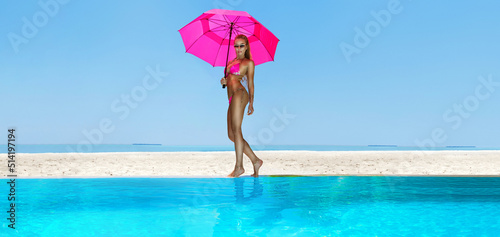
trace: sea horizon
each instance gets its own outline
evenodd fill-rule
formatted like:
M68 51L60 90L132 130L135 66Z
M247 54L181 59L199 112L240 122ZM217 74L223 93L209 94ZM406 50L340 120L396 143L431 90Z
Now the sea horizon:
M234 145L166 145L150 143L135 143L131 144L99 144L91 145L87 144L83 145L77 144L16 144L16 153L89 153L112 152L199 152L222 151L234 151ZM459 150L500 150L500 147L488 147L468 145L441 146L431 147L406 146L379 144L371 144L369 145L250 145L254 151L410 151L414 150L419 151L425 150L434 151ZM0 153L8 153L7 145L0 145Z

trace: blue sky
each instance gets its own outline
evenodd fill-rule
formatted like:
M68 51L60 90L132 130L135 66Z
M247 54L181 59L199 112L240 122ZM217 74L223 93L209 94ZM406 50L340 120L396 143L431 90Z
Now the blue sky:
M166 145L231 145L227 135L226 120L228 103L226 90L220 87L223 67L215 67L186 52L178 30L204 12L216 8L247 11L280 39L274 61L256 66L254 114L243 117L243 137L252 145L350 145L393 144L403 146L473 145L487 147L500 147L500 57L499 1L493 1L368 1L272 1L226 0L206 1L69 1L42 0L26 2L8 1L0 10L0 85L4 101L0 105L2 129L16 127L19 144L74 144L89 142L100 144L159 143ZM144 77L151 76L150 71L158 72L162 81L150 80L149 90L143 86Z

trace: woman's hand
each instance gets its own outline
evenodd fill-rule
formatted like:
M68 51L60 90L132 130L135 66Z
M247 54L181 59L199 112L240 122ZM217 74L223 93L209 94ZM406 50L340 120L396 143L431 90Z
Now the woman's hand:
M253 105L253 103L250 103L248 107L248 115L249 115L253 114L254 110Z
M227 82L226 78L224 77L223 77L220 82L221 82L221 85L225 85Z

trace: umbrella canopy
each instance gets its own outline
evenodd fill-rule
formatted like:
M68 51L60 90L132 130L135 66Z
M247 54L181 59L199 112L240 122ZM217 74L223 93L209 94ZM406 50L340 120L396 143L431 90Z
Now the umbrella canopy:
M271 32L246 12L241 11L213 9L204 13L179 30L185 46L186 52L194 55L214 66L226 66L228 57L232 58L236 57L234 49L229 49L229 45L234 45L234 39L238 34L242 34L246 35L249 41L253 62L257 65L270 61L274 61L274 56L279 39Z

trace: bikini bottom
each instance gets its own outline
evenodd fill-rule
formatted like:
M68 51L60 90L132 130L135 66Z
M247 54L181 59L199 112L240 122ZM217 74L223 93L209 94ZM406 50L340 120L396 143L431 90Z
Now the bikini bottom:
M235 92L234 91L233 95L229 98L229 105L231 102L231 100ZM244 87L241 87L236 90L236 91L241 90L241 89L246 90Z

